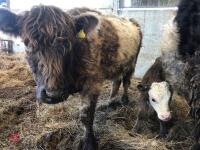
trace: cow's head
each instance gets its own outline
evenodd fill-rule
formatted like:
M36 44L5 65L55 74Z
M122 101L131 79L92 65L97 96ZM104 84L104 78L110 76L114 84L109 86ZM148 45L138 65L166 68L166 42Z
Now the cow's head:
M34 76L37 86L36 92L37 98L43 102L51 104L62 102L70 93L70 89L72 86L72 79L71 70L73 70L73 63L72 54L73 48L77 40L77 34L82 28L86 34L92 30L98 23L98 19L91 15L87 14L76 16L71 16L64 12L58 8L51 6L45 6L41 5L34 7L29 11L27 11L22 14L18 15L6 9L0 9L0 30L8 34L21 37L26 47L27 59Z
M172 96L172 91L169 84L165 81L161 81L163 82L153 82L150 86L148 85L144 85L140 84L137 86L141 93L147 95L148 95L148 99L149 103L153 108L156 112L159 119L163 121L169 121L171 118L170 103Z

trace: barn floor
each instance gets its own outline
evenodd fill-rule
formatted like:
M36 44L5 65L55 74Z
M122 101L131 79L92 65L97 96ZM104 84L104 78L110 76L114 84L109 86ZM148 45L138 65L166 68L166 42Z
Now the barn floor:
M0 134L0 149L29 149L53 150L57 149L62 150L74 150L79 140L83 133L78 116L79 115L80 99L79 95L71 96L65 103L54 105L38 105L36 102L34 89L35 85L24 59L24 54L17 54L14 56L9 56L4 54L0 54ZM192 122L190 118L186 116L188 111L187 106L181 98L176 95L173 99L172 110L177 119L174 126L171 131L168 138L158 140L155 137L159 128L157 122L149 120L144 123L144 128L140 134L133 133L129 134L136 118L137 110L137 103L139 94L136 88L136 85L139 80L133 79L130 91L130 97L131 103L127 106L119 106L114 110L110 108L104 109L96 112L95 129L95 133L99 141L98 141L100 149L105 150L134 150L138 149L159 150L175 150L179 149L188 150L192 142L190 132L192 129ZM110 87L110 82L106 82L104 85L104 89L99 99L99 106L108 102ZM117 101L121 98L119 96L114 99ZM119 95L121 95L121 91L120 89Z

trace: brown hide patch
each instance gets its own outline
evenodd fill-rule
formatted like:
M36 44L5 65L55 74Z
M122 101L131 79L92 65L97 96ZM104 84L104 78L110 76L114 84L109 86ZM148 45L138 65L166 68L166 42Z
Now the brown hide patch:
M118 78L122 75L125 74L131 70L134 70L135 65L138 53L139 53L142 38L140 28L137 23L137 26L132 22L123 18L118 18L114 16L103 16L100 22L101 24L99 32L99 39L100 39L102 43L101 48L101 60L100 62L104 77L108 79Z
M97 11L98 10L91 9L84 7L80 8L75 8L71 9L68 11L66 12L73 16L76 16L81 14L90 12L95 13L99 15L101 15L101 12Z
M144 76L142 80L142 84L150 86L153 82L158 82L165 81L165 77L163 68L162 67L162 63L161 58L157 58L155 61L155 62L149 69Z
M117 62L118 50L120 46L119 43L119 38L117 32L117 31L110 21L103 19L101 23L101 29L99 32L99 36L101 40L102 38L101 53L101 58L100 65L102 66L104 77L107 78L111 79L114 77L119 76L122 71L121 66Z
M117 53L117 51L119 47L119 38L117 34L117 32L115 28L111 23L112 22L106 21L108 20L103 20L101 29L102 28L99 32L99 36L104 40L102 40L102 44L101 51L102 49L101 58L102 56L101 63L103 65L110 65L114 62L116 61Z

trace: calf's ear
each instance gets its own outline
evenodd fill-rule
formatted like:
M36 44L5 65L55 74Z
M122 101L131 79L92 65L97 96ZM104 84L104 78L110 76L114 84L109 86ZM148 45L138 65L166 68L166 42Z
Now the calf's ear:
M86 33L90 32L91 31L97 26L98 22L98 18L97 18L94 16L89 14L86 14L78 16L75 17L75 21L76 31L78 32L82 30Z
M19 30L17 26L17 15L13 13L9 10L4 8L0 8L0 30L7 34L12 34L10 35L18 36L19 34Z
M149 90L149 87L147 85L139 84L138 83L137 87L140 92L144 92Z

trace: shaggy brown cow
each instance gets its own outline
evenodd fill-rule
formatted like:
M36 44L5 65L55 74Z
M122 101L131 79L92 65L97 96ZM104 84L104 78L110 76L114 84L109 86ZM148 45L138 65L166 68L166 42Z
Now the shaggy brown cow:
M145 74L143 78L141 83L137 86L140 92L141 92L139 102L139 111L138 113L136 122L132 130L138 132L143 125L141 123L142 120L145 119L150 116L152 111L157 113L158 118L160 123L160 131L158 136L156 137L165 137L168 131L167 130L167 123L171 118L171 114L169 106L173 93L173 91L171 87L167 81L165 81L165 73L163 69L161 58L157 58L155 62L148 70Z
M134 70L138 54L141 46L142 36L140 27L135 21L131 21L113 16L107 16L97 12L83 9L78 9L72 10L66 13L58 8L51 6L45 6L41 5L32 8L30 11L24 12L24 14L17 15L5 9L0 9L0 30L6 33L21 37L27 48L27 59L34 76L37 86L36 94L38 100L45 103L52 104L58 103L63 101L71 94L78 92L82 95L82 108L80 117L85 129L85 135L79 146L79 149L90 150L97 150L97 145L93 131L93 124L95 109L98 97L105 79L113 80L113 86L111 96L112 97L116 95L122 80L123 81L124 91L122 98L126 102L128 98L128 91L131 76ZM74 11L80 12L74 14Z

